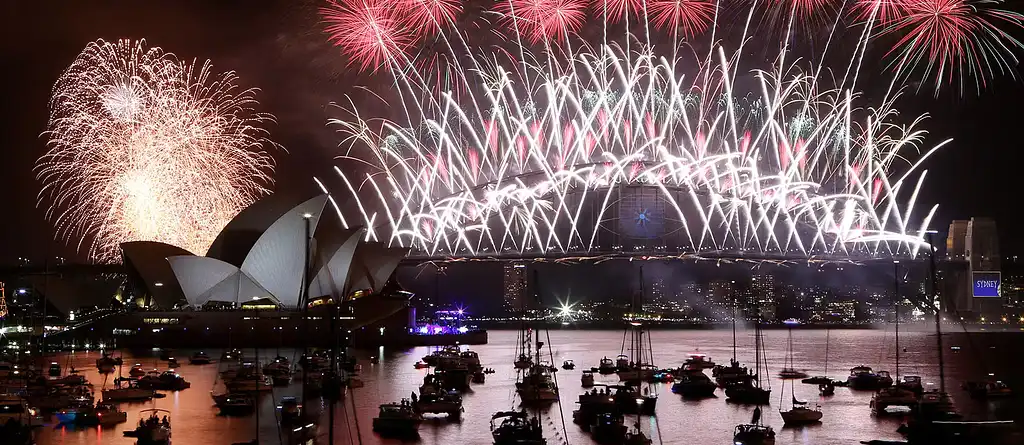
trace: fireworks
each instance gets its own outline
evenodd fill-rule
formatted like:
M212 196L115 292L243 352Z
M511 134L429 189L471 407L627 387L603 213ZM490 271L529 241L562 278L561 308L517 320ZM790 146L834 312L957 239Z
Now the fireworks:
M183 62L157 48L147 48L144 41L97 41L89 44L57 81L53 90L48 127L49 151L37 161L36 170L43 185L39 200L50 199L48 215L67 240L79 240L79 247L87 246L90 258L100 261L119 259L119 243L137 240L165 242L203 255L217 234L232 217L266 191L274 161L265 150L265 133L260 126L272 117L253 112L255 90L237 87L234 73L214 74L209 62L197 65Z
M934 74L935 93L939 93L941 84L955 82L962 86L967 76L975 80L979 89L983 87L987 78L994 76L997 72L1015 75L1018 61L1012 50L1024 48L1023 44L1000 27L1007 24L1019 29L1024 21L1024 15L995 8L1001 1L991 0L908 0L905 5L904 16L895 22L885 33L893 33L901 36L889 55L895 55L898 73L907 73L922 69L926 78Z

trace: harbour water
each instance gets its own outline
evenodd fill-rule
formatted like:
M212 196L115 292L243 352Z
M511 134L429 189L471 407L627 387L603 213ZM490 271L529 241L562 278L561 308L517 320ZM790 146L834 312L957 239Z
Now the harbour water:
M183 366L177 371L192 383L191 388L149 402L120 405L128 414L129 422L113 428L76 430L48 425L37 431L39 444L133 444L135 439L122 437L122 430L133 428L140 410L154 407L170 410L174 444L230 444L255 438L257 416L235 418L218 416L209 394L216 384L218 364L193 366L186 363L193 350L179 350L174 353ZM777 444L853 444L872 439L898 440L899 418L875 418L869 407L871 392L839 388L833 397L820 398L816 386L795 382L796 398L820 405L825 417L820 425L784 429L778 411L780 398L790 399L789 386L776 377L786 358L787 330L769 330L764 332L773 403L764 409L766 423L777 428ZM945 337L947 389L953 394L962 413L969 419L1013 419L1024 422L1024 403L1018 400L974 401L959 387L962 381L984 379L989 372L1019 389L1023 387L1019 357L1024 356L1024 333L951 334ZM369 427L379 404L411 397L427 371L412 366L432 348L421 347L409 349L357 351L364 387L352 389L336 415L335 444L374 444L399 443L377 437ZM471 347L480 354L482 365L497 370L482 384L474 384L464 397L465 414L460 422L450 422L443 418L429 419L420 427L420 444L490 444L489 419L493 412L514 408L515 372L511 364L516 348L516 331L491 331L489 344ZM556 366L569 358L577 364L576 370L559 370L556 374L562 401L541 413L548 443L592 444L589 436L570 420L578 395L584 391L580 384L581 369L596 366L601 357L619 355L623 341L623 331L587 331L564 329L540 334L550 345ZM716 398L695 401L685 400L670 392L670 385L653 385L658 394L657 417L642 417L641 426L657 444L730 444L734 425L749 422L753 407L728 403L720 388ZM891 330L834 330L829 332L828 376L844 380L853 366L865 365L895 373L895 335ZM725 365L732 354L731 330L655 330L651 334L655 364L661 367L678 367L689 353L700 352ZM937 388L939 376L934 334L912 332L900 334L900 374L921 375L927 389ZM825 368L826 330L793 330L794 367L819 376ZM287 388L278 388L261 396L259 415L259 442L266 445L280 443L274 407L281 397L300 394L297 381ZM96 388L98 398L105 379L95 369L96 352L62 354L51 359L65 365L72 363ZM138 362L145 368L167 369L155 351L124 351L125 368ZM738 331L738 360L753 365L753 331ZM279 354L298 357L294 350L259 350L264 363ZM327 444L326 419L321 424L319 443ZM615 383L616 375L598 376L598 382ZM371 364L369 356L379 355L379 363ZM221 350L205 351L217 359ZM351 420L353 408L358 422Z

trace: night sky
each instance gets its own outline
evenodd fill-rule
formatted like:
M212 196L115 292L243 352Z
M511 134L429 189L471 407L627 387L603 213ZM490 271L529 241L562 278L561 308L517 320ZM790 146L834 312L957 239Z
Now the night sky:
M40 135L45 129L50 88L61 73L87 44L95 39L146 38L150 46L158 46L182 59L211 60L217 72L236 70L241 87L259 87L260 111L275 114L278 123L269 125L270 138L284 147L277 152L276 190L314 192L313 175L333 177L338 138L324 125L331 112L329 102L338 101L356 85L380 83L371 75L357 73L321 31L316 9L321 2L310 0L268 1L205 0L197 1L13 1L0 5L0 79L2 104L0 164L4 174L4 221L0 246L0 264L12 263L18 255L38 259L52 255L80 259L73 242L53 241L54 231L35 198L41 187L32 170L35 160L45 152L45 141ZM933 202L941 205L933 227L944 232L950 220L981 216L994 217L1000 227L1004 254L1018 252L1024 245L1024 236L1016 232L1022 156L1020 105L1024 96L1022 81L1003 76L990 83L981 98L968 88L962 98L952 89L936 99L929 90L907 95L897 104L906 118L928 111L933 117L922 126L930 131L928 147L951 137L954 141L927 161L928 179L917 207L923 214Z

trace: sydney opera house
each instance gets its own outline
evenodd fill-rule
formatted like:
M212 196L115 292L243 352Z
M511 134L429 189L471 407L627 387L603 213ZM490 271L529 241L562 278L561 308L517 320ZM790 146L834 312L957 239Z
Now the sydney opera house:
M195 255L175 246L157 242L130 242L122 244L123 268L127 278L123 294L133 296L129 310L117 311L59 335L69 341L104 341L109 334L119 346L171 347L286 346L328 344L332 314L342 335L379 343L424 343L414 332L415 310L408 305L411 294L402 290L391 278L408 250L365 241L363 228L346 228L328 207L328 195L296 200L284 195L271 195L246 208L224 227L204 256ZM54 307L82 305L82 296L50 291L47 298ZM341 303L343 310L339 316L324 303Z

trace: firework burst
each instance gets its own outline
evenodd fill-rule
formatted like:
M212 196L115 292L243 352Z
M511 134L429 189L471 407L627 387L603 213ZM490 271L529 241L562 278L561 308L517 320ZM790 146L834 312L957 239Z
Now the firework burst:
M56 82L50 104L50 116L47 132L49 151L37 161L36 169L43 186L39 201L49 200L48 216L68 240L81 239L79 246L88 245L88 255L96 261L117 260L120 243L130 241L159 241L181 247L203 255L221 228L239 211L268 191L265 187L272 183L273 159L264 148L267 143L261 125L272 118L252 111L257 104L253 90L236 86L234 73L214 74L208 61L197 66L182 62L157 48L147 48L144 41L98 41L90 43Z
M431 14L442 14L450 9L417 5L413 8L400 8L400 3L395 0L350 0L345 2L337 2L331 1L327 7L321 8L320 13L326 23L325 31L329 34L331 42L343 49L353 63L358 64L363 71L374 71L393 62L403 63L406 57L405 52L415 40L414 31L428 32L438 27L438 21L422 21L414 27L403 21L401 13L405 11L419 11L420 16Z
M925 77L933 77L936 95L943 83L955 83L960 85L961 90L968 79L972 79L980 92L987 80L998 73L1016 75L1018 60L1013 52L1024 49L1024 45L999 26L1005 24L1019 29L1024 21L1024 15L997 8L1003 2L996 0L912 0L906 3L905 15L884 32L902 36L887 55L893 58L897 73L906 75L916 70L922 70Z
M708 28L714 17L716 5L712 0L655 0L650 2L649 9L653 24L661 29L678 30L683 36L693 37L702 33Z
M524 37L531 42L536 43L550 40L557 41L563 41L576 32L583 26L586 16L586 3L582 0L505 0L498 4L498 9L506 15L506 21L515 29L519 29Z

